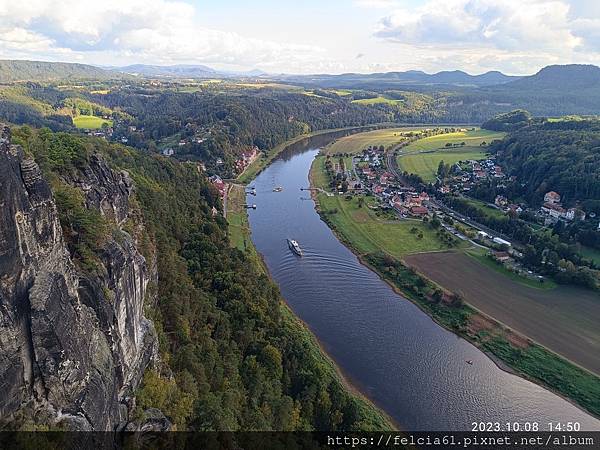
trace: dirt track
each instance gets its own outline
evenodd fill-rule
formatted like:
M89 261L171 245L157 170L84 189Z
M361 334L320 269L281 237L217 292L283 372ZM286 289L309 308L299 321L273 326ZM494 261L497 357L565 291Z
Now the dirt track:
M470 257L457 252L419 254L406 257L405 261L422 273L444 287L463 296L470 304L510 327L593 372L600 375L600 294L591 291L572 287L561 286L552 290L539 290L522 285L483 265Z

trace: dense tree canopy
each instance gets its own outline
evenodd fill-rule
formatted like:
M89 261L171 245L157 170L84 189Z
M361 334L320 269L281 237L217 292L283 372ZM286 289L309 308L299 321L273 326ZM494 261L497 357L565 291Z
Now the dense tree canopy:
M535 206L541 204L544 194L551 190L559 192L565 205L574 206L578 203L591 205L600 199L600 119L565 118L557 121L537 120L507 136L504 140L494 143L489 149L497 155L499 162L507 168L507 174L516 176L523 188L523 194L527 201Z

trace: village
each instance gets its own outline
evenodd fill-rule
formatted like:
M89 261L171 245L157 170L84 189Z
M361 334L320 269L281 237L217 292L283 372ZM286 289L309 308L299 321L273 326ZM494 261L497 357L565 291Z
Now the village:
M333 182L334 195L366 195L376 201L368 207L394 212L398 220L430 220L437 217L441 222L441 226L450 234L487 251L488 256L511 272L532 280L544 282L544 277L533 272L520 263L523 253L510 242L487 228L476 224L460 214L443 207L439 202L423 189L416 189L410 184L398 178L387 166L384 148L371 145L357 155L336 154L327 156L326 168ZM453 193L461 195L483 180L506 178L501 168L496 163L494 157L489 157L484 160L476 161L467 161L455 164L446 184L442 184L437 191L443 194ZM499 197L496 205L489 205L505 212L512 211L519 213L524 210L520 205L512 204L505 199ZM551 203L553 212L561 207L559 194L548 192L544 209L545 211ZM569 220L574 210L565 210L564 220Z

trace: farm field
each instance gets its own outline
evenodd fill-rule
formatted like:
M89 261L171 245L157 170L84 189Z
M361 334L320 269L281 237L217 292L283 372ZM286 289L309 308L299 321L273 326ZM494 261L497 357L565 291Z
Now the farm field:
M113 125L113 121L109 119L104 119L101 117L92 116L88 115L80 115L73 118L73 123L77 128L88 129L100 129L105 122L109 127Z
M600 320L600 297L593 291L567 286L561 286L551 290L529 288L480 263L476 260L460 252L441 252L406 256L404 260L424 275L449 290L461 294L469 304L562 356L595 373L600 375L600 329L597 325Z
M442 150L430 153L422 153L410 154L398 157L398 165L401 170L410 173L418 175L426 182L431 182L435 181L437 171L440 161L451 165L460 161L485 159L486 155L485 151L478 147L462 147L457 149Z
M447 164L453 164L460 161L485 159L486 153L485 147L480 144L503 138L504 133L478 129L465 131L441 134L417 140L405 147L397 157L398 166L401 170L418 175L426 182L435 181L435 177L439 163L443 161ZM445 147L449 143L459 145L464 142L465 146L455 147Z
M406 132L423 129L425 127L404 127L402 128L390 128L371 131L355 134L339 139L325 149L326 153L358 153L368 146L382 145L387 148L404 140L402 134Z
M477 147L478 149L483 142L489 143L497 139L502 139L506 133L479 129L477 129L460 132L446 133L420 139L410 144L402 150L404 154L420 152L421 151L446 150L446 143L458 144L465 142L464 150L469 147Z
M469 256L476 259L480 263L517 282L526 286L537 289L553 289L557 287L557 285L553 280L546 278L542 284L536 277L530 278L511 271L502 264L493 260L487 256L488 250L477 247L475 248L466 250L465 253Z
M347 96L352 94L352 91L347 89L331 89L327 91L337 94L339 96Z
M392 105L403 102L403 100L396 99L392 99L382 96L378 96L378 97L362 99L353 100L352 103L364 105L387 104L392 104Z
M447 246L437 237L436 232L419 220L396 220L381 211L379 216L376 211L367 206L373 200L365 196L363 206L360 208L358 196L348 200L343 196L337 195L330 197L322 193L317 196L320 209L332 228L339 232L351 247L361 254L369 253L381 250L395 257L400 258L410 253L447 250ZM324 157L319 157L314 160L311 172L311 185L327 189L327 178L324 172ZM422 233L422 238L417 237L418 233Z

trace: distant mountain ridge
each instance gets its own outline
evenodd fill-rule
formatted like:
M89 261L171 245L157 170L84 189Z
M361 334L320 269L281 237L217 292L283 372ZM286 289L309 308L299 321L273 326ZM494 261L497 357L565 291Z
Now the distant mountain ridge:
M594 65L572 64L567 65L553 65L545 67L535 74L507 83L504 87L512 89L550 89L554 90L600 88L600 68Z
M186 64L165 66L155 65L135 64L127 66L110 68L111 70L123 72L134 75L150 77L181 78L223 78L246 77L258 77L266 75L267 73L256 69L242 72L218 70L212 68L204 65L184 65Z
M85 64L18 60L0 60L0 83L20 81L48 81L64 79L98 79L125 78L133 76L155 78L245 78L245 77L270 79L288 83L322 88L381 89L429 90L433 88L474 88L484 92L496 92L517 93L525 91L543 91L547 93L582 95L582 92L600 92L600 68L593 65L576 64L547 66L531 76L508 76L496 70L477 75L472 75L460 70L438 72L431 74L416 70L362 74L357 73L300 75L269 75L259 70L240 72L219 70L203 65L172 65L168 66L137 64L120 67L107 67L103 68Z
M180 78L198 78L213 77L217 75L217 71L209 67L202 65L177 65L165 66L155 65L135 64L122 67L116 67L111 69L114 71L123 72L134 75L167 77Z
M104 79L120 77L123 75L118 74L90 65L74 63L51 62L18 60L0 60L0 82L31 81L47 81L59 79Z
M291 82L295 82L321 85L326 88L335 86L346 87L353 85L366 88L371 87L379 83L390 89L394 85L402 85L406 87L415 86L427 86L446 85L480 87L507 83L518 79L521 77L506 75L498 71L491 71L478 75L472 75L460 70L438 72L433 74L429 74L422 71L411 70L403 72L389 72L365 74L349 73L338 75L321 74L311 75L281 75L280 79Z
M478 75L472 75L460 70L442 71L436 73L430 74L420 71L394 72L380 74L387 77L393 77L399 80L436 84L471 84L476 85L499 84L515 80L521 77L506 75L498 71L491 71ZM375 76L379 74L372 74Z

